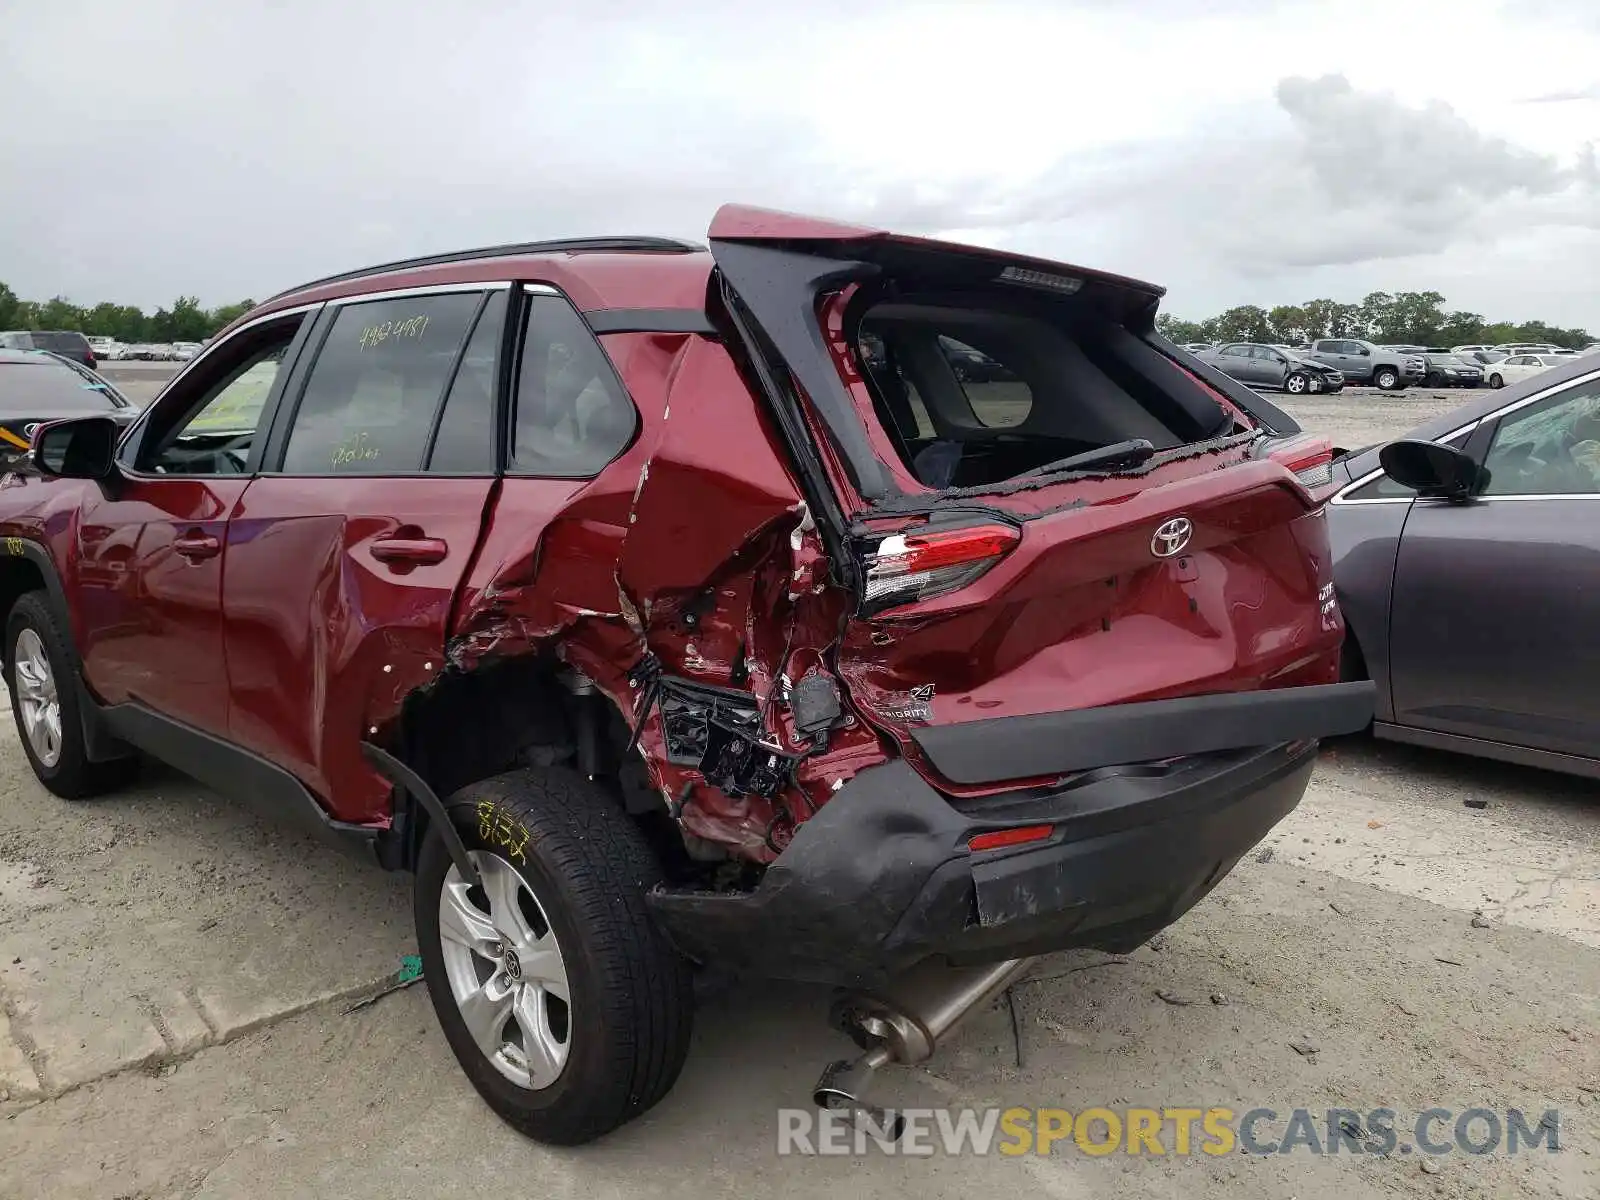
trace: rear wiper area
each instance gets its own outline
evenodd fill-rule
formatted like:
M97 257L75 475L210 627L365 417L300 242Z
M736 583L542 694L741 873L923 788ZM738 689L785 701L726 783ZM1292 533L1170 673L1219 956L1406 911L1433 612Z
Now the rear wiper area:
M1147 439L1130 439L1063 458L1023 473L1028 476L1089 469L1126 469L1140 466L1149 461L1156 453L1155 447Z

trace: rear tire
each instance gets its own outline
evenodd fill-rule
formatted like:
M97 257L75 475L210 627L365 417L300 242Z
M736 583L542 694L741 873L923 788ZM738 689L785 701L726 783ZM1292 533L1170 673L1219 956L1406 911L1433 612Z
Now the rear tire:
M1399 382L1398 373L1392 368L1384 367L1378 369L1374 374L1374 383L1380 390L1394 390Z
M77 657L56 619L45 592L37 590L19 597L5 623L5 676L19 738L36 777L52 794L72 800L89 798L119 788L136 776L139 761L134 756L101 763L88 758L78 684Z
M663 876L641 833L609 794L571 770L527 768L467 786L447 801L452 820L484 877L485 889L467 887L436 830L424 842L416 873L415 920L426 981L440 1025L465 1074L489 1106L514 1129L540 1142L573 1146L602 1136L656 1104L674 1084L687 1054L693 1018L693 990L689 968L652 922L643 897ZM489 1002L506 1005L498 1025L489 1030L480 1018L470 1030L462 1004L477 1014ZM540 972L553 942L560 980L545 991ZM473 936L469 953L458 933L468 927L490 933L491 941ZM540 1031L531 1050L519 1016ZM518 1043L529 1072L518 1081ZM516 898L497 907L494 900L509 893Z
M1497 373L1492 375L1489 380L1489 386L1494 389L1498 389L1503 388L1504 384L1503 377Z

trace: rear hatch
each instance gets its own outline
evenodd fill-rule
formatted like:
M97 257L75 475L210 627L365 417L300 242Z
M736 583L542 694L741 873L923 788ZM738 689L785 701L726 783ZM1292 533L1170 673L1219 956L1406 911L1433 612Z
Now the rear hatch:
M1181 697L1333 683L1343 626L1332 601L1330 560L1319 500L1328 478L1329 443L1304 436L1273 436L1277 425L1254 414L1255 397L1154 335L1159 287L1049 262L731 207L712 224L711 241L729 305L759 353L787 369L787 399L815 436L811 474L827 476L818 524L832 517L835 572L857 596L834 664L860 714L929 771L919 745L934 731L981 721ZM979 788L1021 777L999 763L984 777L942 782Z

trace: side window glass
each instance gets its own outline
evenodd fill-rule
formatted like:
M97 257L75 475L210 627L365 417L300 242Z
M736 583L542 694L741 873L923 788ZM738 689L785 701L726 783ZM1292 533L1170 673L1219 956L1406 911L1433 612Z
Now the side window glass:
M409 473L419 471L447 380L470 324L482 300L482 293L454 293L442 295L398 298L345 305L338 309L311 369L290 430L281 470L287 474L304 475Z
M1034 405L1030 386L1006 364L952 337L943 336L940 340L975 416L986 428L1009 428L1018 426L1025 422Z
M152 427L151 436L134 465L136 470L169 475L224 475L249 473L251 452L260 433L264 406L275 384L300 321L297 317L270 331L205 390L195 410L164 431Z
M494 293L480 314L450 388L438 425L427 466L430 472L461 474L493 474L495 466L495 420L499 351L508 293L502 291Z
M1600 382L1593 381L1517 411L1501 421L1483 461L1491 475L1483 495L1600 494Z
M529 295L521 346L510 469L518 473L549 477L586 478L596 474L629 444L637 428L638 414L599 343L572 305L559 295Z

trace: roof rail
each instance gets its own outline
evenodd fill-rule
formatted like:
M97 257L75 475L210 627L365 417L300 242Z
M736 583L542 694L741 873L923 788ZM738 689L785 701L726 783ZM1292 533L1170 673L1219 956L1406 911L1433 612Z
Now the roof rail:
M268 298L264 304L288 295L316 287L404 270L489 258L516 257L543 254L597 252L636 253L693 253L706 249L703 245L679 239L649 236L598 236L505 244L488 247L441 253L385 263L317 279L288 288Z

